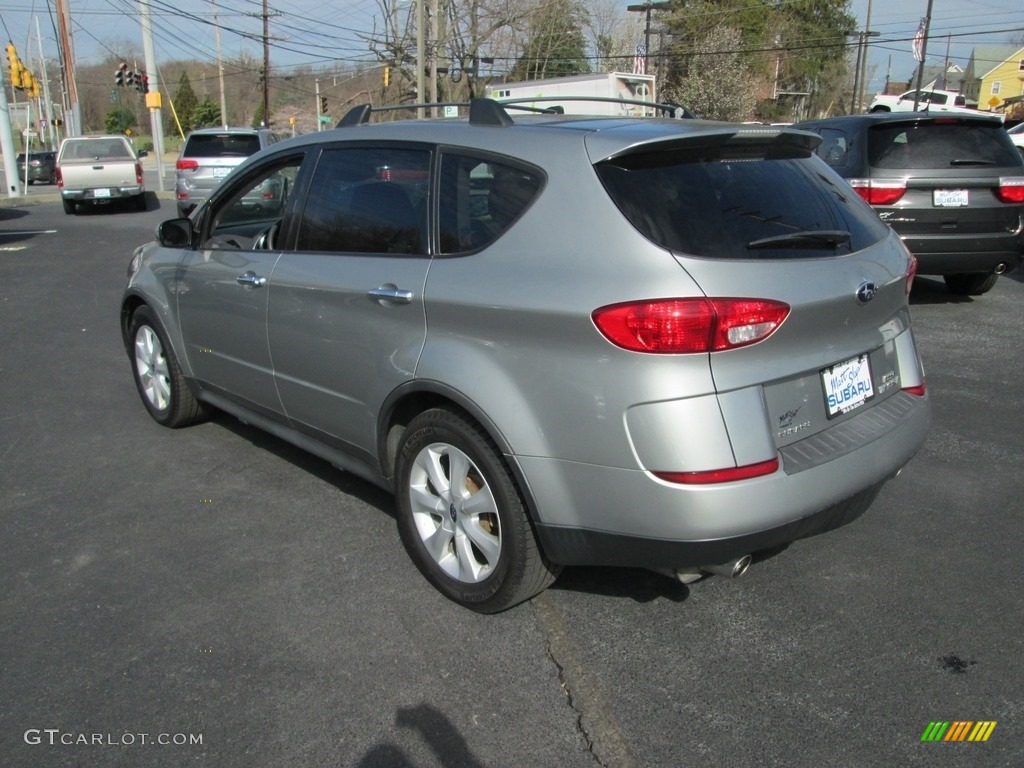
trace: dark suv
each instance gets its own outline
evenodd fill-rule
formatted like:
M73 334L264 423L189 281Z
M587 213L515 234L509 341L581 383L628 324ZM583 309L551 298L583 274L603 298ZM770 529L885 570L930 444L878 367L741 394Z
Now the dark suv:
M998 118L982 116L916 113L894 113L844 116L803 123L797 127L819 133L823 139L816 152L857 190L901 237L918 258L920 274L942 275L951 292L967 295L982 295L993 287L999 274L1017 268L1024 252L1024 160L1015 149Z
M34 151L29 153L28 160L27 183L32 184L38 182L56 184L56 151ZM26 170L25 166L26 158L25 153L19 153L16 158L18 176L20 180L26 181Z

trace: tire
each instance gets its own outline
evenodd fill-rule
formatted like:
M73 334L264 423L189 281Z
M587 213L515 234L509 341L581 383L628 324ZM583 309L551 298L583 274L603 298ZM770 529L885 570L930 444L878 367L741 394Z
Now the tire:
M66 199L62 199L63 207L65 214L71 215L75 215L77 212L77 206L74 201L70 201Z
M147 209L147 201L145 193L137 196L134 200L134 207L136 211L141 212L145 212Z
M944 275L944 280L950 292L959 295L975 296L985 294L993 288L997 281L998 275L994 273L968 273L964 274L958 274Z
M133 314L129 328L129 351L136 385L143 402L153 419L163 426L173 428L185 426L196 422L205 416L205 410L188 388L177 360L163 330L148 307L142 305Z
M405 432L396 459L396 495L398 507L398 527L403 544L419 571L444 595L455 602L480 613L497 613L531 598L553 583L561 569L547 562L539 548L520 493L502 457L483 430L459 412L437 407L414 417Z

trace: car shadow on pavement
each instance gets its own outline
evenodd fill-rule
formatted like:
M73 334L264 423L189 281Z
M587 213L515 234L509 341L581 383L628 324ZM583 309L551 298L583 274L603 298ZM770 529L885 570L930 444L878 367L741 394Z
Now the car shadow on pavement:
M910 297L910 305L920 305L973 303L974 297L956 294L950 291L945 285L941 278L934 278L917 276L914 280Z
M213 411L209 421L225 428L263 451L267 451L333 486L341 492L376 508L395 520L394 498L390 493L367 481L334 466L325 460L255 427L244 424L232 415L219 411Z

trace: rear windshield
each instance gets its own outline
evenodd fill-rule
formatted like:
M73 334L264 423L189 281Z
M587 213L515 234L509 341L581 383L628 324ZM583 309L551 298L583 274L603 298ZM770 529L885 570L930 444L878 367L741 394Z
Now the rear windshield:
M258 134L212 134L210 135L194 135L189 138L183 155L190 157L247 157L260 150L260 143Z
M886 123L872 127L868 137L869 162L872 167L882 169L939 169L1020 166L1019 157L1001 125L994 121L959 121L952 119L910 123Z
M688 144L683 148L632 154L601 163L595 168L609 195L629 221L649 239L669 249L702 257L744 259L816 257L840 255L863 249L883 239L889 230L847 184L807 149L761 146L695 146Z

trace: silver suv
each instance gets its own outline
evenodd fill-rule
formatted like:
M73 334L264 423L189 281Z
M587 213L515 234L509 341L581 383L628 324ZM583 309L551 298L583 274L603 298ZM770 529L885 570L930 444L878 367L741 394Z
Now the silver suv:
M467 118L372 123L366 106L348 114L336 129L285 141L240 166L192 218L167 221L133 256L121 310L122 333L142 402L156 421L171 428L193 423L214 407L266 430L396 494L399 534L417 567L444 595L474 610L493 613L529 598L551 583L565 564L645 566L688 582L706 572L739 574L753 553L843 525L857 517L924 442L930 410L907 303L915 262L894 232L813 151L819 137L787 128L651 118L515 115L494 100L473 100ZM255 211L243 201L270 177L286 181L288 192L279 216Z
M182 151L176 162L176 196L179 215L186 216L198 205L206 201L227 175L243 161L253 154L277 141L278 137L268 129L234 128L205 128L190 132L186 138ZM279 199L270 194L267 198L267 205L273 207L278 205Z

